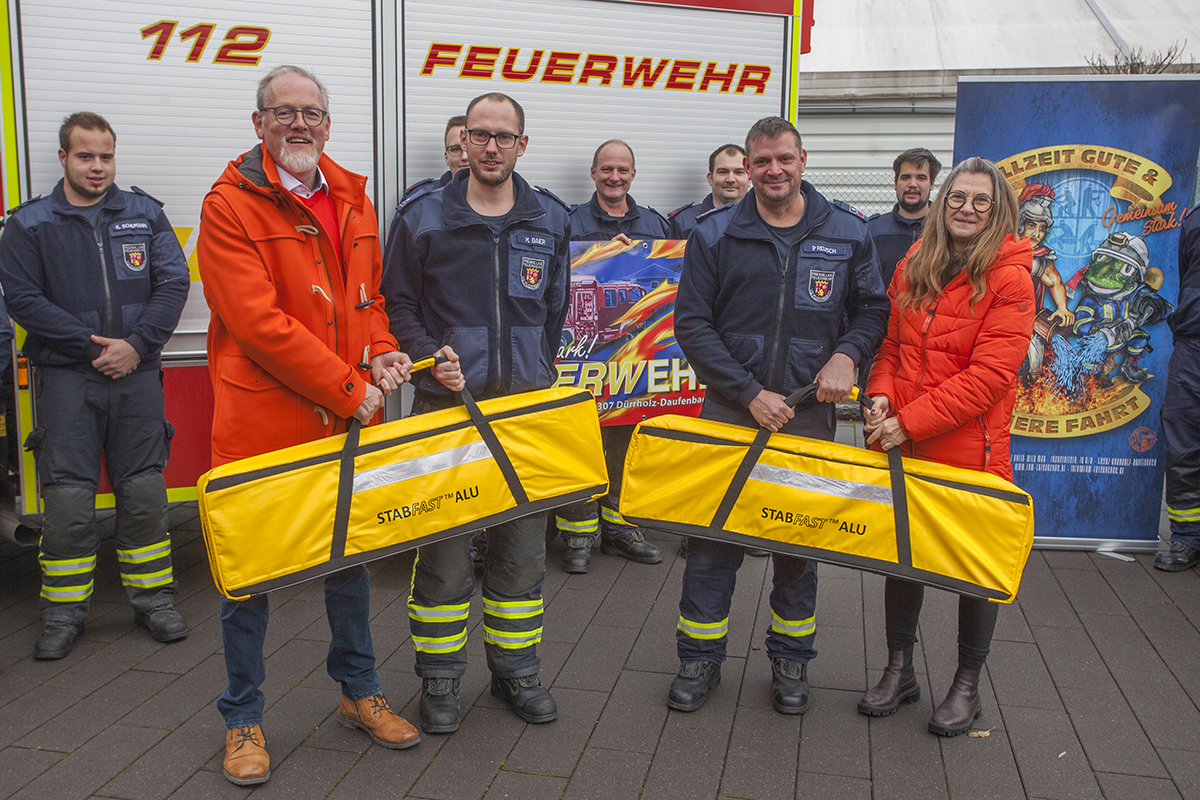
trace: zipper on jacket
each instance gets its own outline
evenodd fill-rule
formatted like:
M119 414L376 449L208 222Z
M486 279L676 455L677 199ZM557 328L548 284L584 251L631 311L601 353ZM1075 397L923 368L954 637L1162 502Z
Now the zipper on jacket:
M497 366L497 391L511 391L511 374L506 377L505 366L502 359L502 349L501 345L503 328L501 299L502 293L501 281L502 273L500 259L500 246L503 235L512 227L516 225L537 220L545 216L545 211L532 216L508 220L502 229L499 235L493 234L493 266L494 270L496 329L494 356ZM511 373L511 363L507 372Z
M98 250L105 293L106 307L106 319L103 327L105 336L119 339L124 330L114 330L115 316L112 300L112 292L105 257L105 251L102 233L93 226L93 233Z
M914 399L919 396L926 366L926 353L928 332L935 315L937 306L937 301L935 301L927 313L926 317L922 324L921 331L922 337L920 355L920 368L914 390Z
M978 418L983 435L984 441L984 460L983 471L986 471L990 465L991 453L992 452L990 431L988 429L985 417L982 415Z
M767 364L766 383L767 387L774 385L774 380L779 347L779 340L781 336L785 307L787 272L787 264L791 256L791 247L788 252L787 261L783 261L779 259L778 249L772 240L770 244L775 251L780 268L780 284L779 299L776 310L775 331Z
M501 348L502 329L501 306L501 291L500 244L500 236L493 235L494 286L495 310L496 317L495 338L495 362L497 366L497 389L502 390L506 386L504 366L502 361Z

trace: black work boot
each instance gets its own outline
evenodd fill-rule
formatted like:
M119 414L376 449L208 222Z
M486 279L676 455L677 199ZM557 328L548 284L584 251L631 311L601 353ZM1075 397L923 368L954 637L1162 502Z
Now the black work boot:
M807 664L780 657L771 659L773 675L772 694L772 707L780 714L802 714L807 711L810 701L810 691L806 673Z
M601 552L605 554L619 555L637 563L648 564L656 564L662 561L662 551L658 546L646 541L641 528L635 528L629 534L613 539L601 539Z
M556 703L550 693L542 686L538 675L532 675L515 678L503 678L493 675L491 685L491 694L498 699L504 700L510 705L519 718L528 723L535 724L550 722L558 718Z
M887 716L896 712L901 702L910 703L918 701L920 697L920 688L915 677L912 661L912 648L889 652L889 661L878 684L862 696L857 707L859 712L869 716Z
M1172 539L1167 550L1158 552L1154 560L1154 566L1159 569L1171 572L1184 571L1200 564L1200 551L1180 541Z
M187 625L182 616L170 603L152 609L146 612L135 612L135 623L139 626L147 629L153 639L159 642L170 642L186 638L189 632Z
M43 631L38 637L35 643L34 658L40 660L51 660L63 658L72 651L75 639L84 632L83 624L77 625L58 620L46 620Z
M692 712L698 710L704 705L709 691L720 684L721 676L720 664L704 660L683 660L677 676L672 680L667 702L670 708L685 712Z
M969 670L959 666L946 697L934 712L928 726L930 731L936 734L949 737L958 736L968 731L975 719L982 714L982 704L978 694L979 670Z
M590 551L593 541L587 537L579 536L568 536L565 541L566 547L562 561L563 570L568 573L575 574L587 574L590 567Z
M452 733L460 726L460 680L449 678L424 678L422 686L422 693L419 706L420 727L427 733Z

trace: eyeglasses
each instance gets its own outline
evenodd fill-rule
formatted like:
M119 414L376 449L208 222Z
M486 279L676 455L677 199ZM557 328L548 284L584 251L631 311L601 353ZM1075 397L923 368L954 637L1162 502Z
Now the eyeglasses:
M471 144L482 147L487 145L491 139L495 139L497 147L501 149L510 149L515 147L519 136L511 133L491 133L487 131L479 129L467 129L468 139Z
M277 106L260 109L263 111L272 111L275 119L280 123L286 125L292 124L296 118L297 114L301 115L305 124L311 126L317 126L323 123L327 115L327 111L319 108L307 108L298 110L288 106Z
M978 213L983 214L988 212L992 207L994 202L992 197L985 194L976 194L971 199L971 204L973 209ZM962 208L968 199L967 195L960 191L952 191L946 197L946 205L950 208L956 210Z
M456 144L445 147L445 152L451 155L460 155L463 149L461 145Z

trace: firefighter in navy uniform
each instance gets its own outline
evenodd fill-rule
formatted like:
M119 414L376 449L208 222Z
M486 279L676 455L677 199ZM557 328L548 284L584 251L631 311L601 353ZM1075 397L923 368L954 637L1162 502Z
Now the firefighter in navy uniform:
M932 152L924 148L913 148L900 153L893 161L894 185L897 201L891 211L873 215L868 222L868 228L876 248L880 262L884 286L888 286L897 265L920 236L930 207L930 193L941 167L940 162Z
M639 205L629 193L636 171L633 151L624 141L613 139L603 143L595 150L590 173L596 188L588 202L571 206L572 241L607 241L623 235L627 240L668 238L668 222L658 211L650 207Z
M1173 335L1174 349L1169 361L1166 391L1161 413L1161 422L1166 453L1166 497L1171 533L1168 549L1155 555L1155 567L1169 571L1183 571L1200 563L1200 209L1197 205L1183 219L1180 235L1178 256L1179 284L1178 308L1166 319Z
M567 205L544 190L533 188L513 171L527 145L522 108L509 96L494 92L474 99L467 111L468 170L461 171L445 186L405 200L393 221L384 260L383 292L394 334L416 361L440 353L450 359L415 379L414 410L418 413L454 406L453 392L465 386L479 399L551 387L555 357L567 309L569 219ZM484 648L492 679L491 694L504 701L527 723L544 723L558 718L555 700L540 683L537 644L541 641L546 517L544 512L491 527L483 572ZM422 729L433 734L456 731L460 720L459 684L467 666L467 617L475 576L465 535L419 548L408 609L418 675L423 681L419 710Z
M745 143L753 190L740 203L708 213L689 237L675 310L675 334L684 354L707 388L701 418L827 440L835 438L834 403L846 400L854 383L855 365L874 353L884 334L889 304L880 276L876 252L863 217L843 204L832 204L801 178L807 157L796 129L781 117L768 117L753 125ZM744 550L738 545L690 537L676 635L680 669L670 688L667 705L680 711L695 711L704 704L708 691L720 683L720 664L725 660L731 598ZM782 714L800 714L808 709L807 662L815 656L817 565L802 558L773 555L772 623L767 631L766 648L773 672L773 708ZM793 411L784 401L787 394L813 382L819 383L818 404Z
M696 226L698 217L717 207L730 203L737 203L749 190L749 175L745 165L744 150L740 145L730 143L721 146L710 154L706 179L712 191L700 201L677 208L668 215L669 225L669 238L685 240Z
M557 509L555 515L556 526L566 545L562 564L567 573L587 573L590 567L591 549L600 536L602 553L622 556L637 563L656 564L662 560L661 548L645 540L642 530L628 524L619 514L619 498L624 459L632 433L632 426L604 426L602 432L610 485L608 494L598 502L590 501L571 504ZM571 241L647 240L669 238L667 221L655 209L638 205L628 192L636 173L633 150L621 140L610 140L601 144L594 153L591 173L596 189L588 203L571 207Z
M448 119L444 132L444 148L443 155L447 170L438 178L426 178L411 185L405 189L403 198L413 197L419 192L445 186L456 173L468 166L465 144L462 140L466 119L464 115L457 115Z
M23 349L40 371L37 392L38 424L25 442L35 455L45 508L40 557L43 579L39 606L45 625L35 644L35 659L66 657L83 628L89 607L99 542L94 506L102 453L116 500L116 538L120 574L138 624L163 643L184 638L189 630L173 603L176 590L167 525L167 496L162 470L167 461L172 430L165 418L160 353L179 320L189 289L188 269L179 242L158 201L136 189L126 193L115 186L115 132L103 117L84 111L67 117L60 130L60 158L65 175L49 197L32 200L13 212L0 239L0 276L12 318L29 332Z

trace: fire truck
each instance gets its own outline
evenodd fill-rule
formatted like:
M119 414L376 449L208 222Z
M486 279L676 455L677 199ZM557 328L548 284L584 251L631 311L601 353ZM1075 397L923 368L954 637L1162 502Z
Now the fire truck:
M646 290L636 282L622 281L601 284L592 276L583 276L571 281L568 311L564 327L577 342L589 339L607 341L622 334L618 321L624 312L645 295Z
M666 209L704 196L707 153L725 142L740 142L753 121L773 113L794 117L798 56L807 49L814 0L492 0L485 9L468 0L343 0L334 8L322 0L299 0L286 4L240 0L158 3L135 0L0 0L0 210L49 191L63 175L57 156L57 129L66 115L84 109L105 115L118 134L117 185L139 187L162 201L189 262L193 284L182 319L163 356L168 417L178 430L166 473L171 501L194 500L196 478L208 469L212 395L205 359L208 313L197 270L195 249L202 199L227 162L257 144L250 121L257 80L271 67L294 63L313 70L331 90L331 136L326 152L344 167L368 176L383 239L405 185L442 172L443 125L476 95L496 90L515 97L526 109L530 147L518 167L524 177L571 202L586 201L592 190L588 168L594 148L608 138L622 138L638 152L638 201ZM24 334L18 330L14 348L14 419L7 434L22 444L37 420L36 372L20 352ZM15 465L15 514L35 534L42 511L33 457L21 448ZM573 303L594 302L601 329L633 301L631 286L574 295ZM115 498L102 482L97 507L112 508Z

